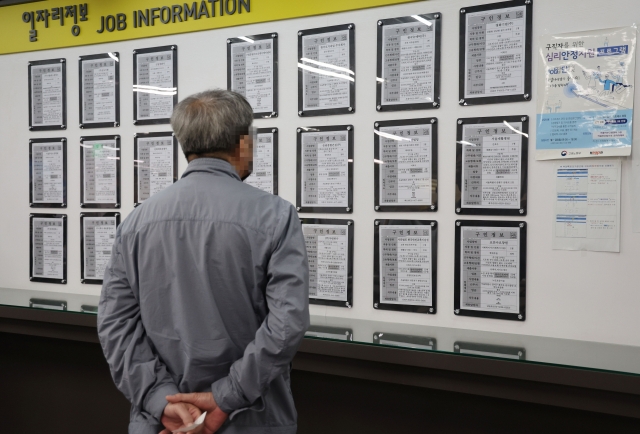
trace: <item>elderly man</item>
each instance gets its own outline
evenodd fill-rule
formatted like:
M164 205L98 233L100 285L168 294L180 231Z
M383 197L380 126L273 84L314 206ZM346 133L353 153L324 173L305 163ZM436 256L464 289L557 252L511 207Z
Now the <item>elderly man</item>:
M203 433L296 433L297 416L290 388L290 363L309 324L308 299L308 263L300 222L293 206L281 198L261 191L242 182L251 173L253 157L252 108L240 94L224 90L212 90L188 97L176 106L171 122L189 164L180 181L150 198L128 216L118 229L110 261L105 273L98 315L99 338L117 387L132 403L129 433L168 433L190 424L203 412L207 410Z

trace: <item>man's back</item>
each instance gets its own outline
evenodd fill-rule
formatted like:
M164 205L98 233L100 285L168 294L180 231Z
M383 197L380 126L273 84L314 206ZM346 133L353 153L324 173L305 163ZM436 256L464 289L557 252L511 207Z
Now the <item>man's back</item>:
M153 425L165 395L173 393L171 382L181 392L212 391L221 409L231 412L251 407L239 414L219 432L262 433L268 425L274 433L295 432L296 415L289 387L288 370L282 367L282 351L293 352L308 325L308 273L304 242L295 209L282 199L242 183L230 164L215 158L202 158L192 161L180 182L147 200L126 219L119 229L112 260L107 269L100 311L100 337L117 385L133 403L132 432L147 432L143 425ZM128 355L131 345L125 346L114 336L132 334L122 321L123 312L138 308L140 331L133 337L150 348ZM127 286L133 298L126 302L120 294ZM141 424L136 431L134 419ZM294 354L284 354L287 361Z

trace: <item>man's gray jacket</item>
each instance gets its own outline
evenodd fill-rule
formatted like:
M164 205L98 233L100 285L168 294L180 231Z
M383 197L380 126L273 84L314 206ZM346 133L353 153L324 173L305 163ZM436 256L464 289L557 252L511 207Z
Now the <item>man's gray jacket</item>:
M180 181L153 196L132 212L118 229L110 261L106 269L98 314L98 331L101 344L117 387L132 402L130 434L158 434L163 428L159 422L167 402L164 396L181 392L212 392L219 407L232 415L218 433L224 434L295 433L297 416L289 384L290 363L309 324L308 297L308 265L304 240L297 214L291 203L243 183L229 163L219 159L201 158L191 162Z

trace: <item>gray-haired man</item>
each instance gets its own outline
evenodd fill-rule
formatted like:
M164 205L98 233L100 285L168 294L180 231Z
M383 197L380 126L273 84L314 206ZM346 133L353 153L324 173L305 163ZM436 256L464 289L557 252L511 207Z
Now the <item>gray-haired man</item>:
M223 90L213 90L194 95L180 102L175 108L171 123L189 163L181 181L148 199L130 214L118 229L110 262L106 270L98 314L99 337L116 385L132 403L129 433L168 433L192 422L203 411L208 411L203 432L259 434L266 432L281 434L295 433L297 417L289 384L290 363L309 324L308 301L308 266L304 241L296 211L287 201L242 183L252 169L252 108L240 94Z

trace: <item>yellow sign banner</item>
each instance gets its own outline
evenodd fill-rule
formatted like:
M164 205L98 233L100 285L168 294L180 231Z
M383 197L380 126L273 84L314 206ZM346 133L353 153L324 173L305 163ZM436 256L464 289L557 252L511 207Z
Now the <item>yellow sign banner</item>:
M353 10L419 1L415 0L221 0L191 1L175 3L152 0L96 0L72 4L68 1L48 0L37 2L0 7L0 54L6 54L85 45L199 31Z

